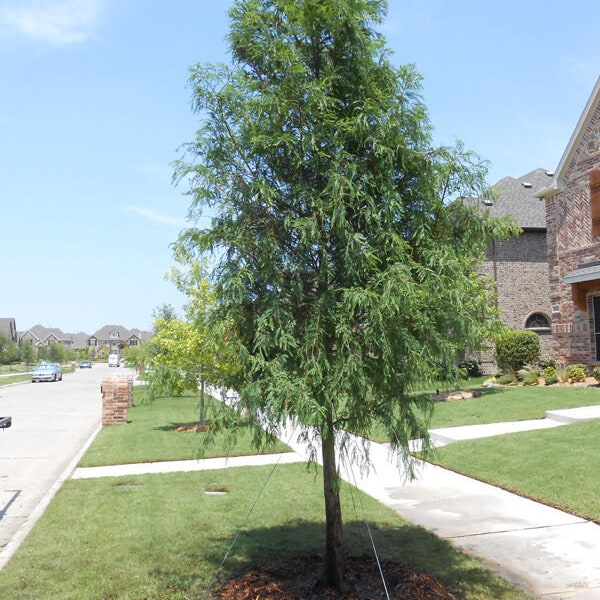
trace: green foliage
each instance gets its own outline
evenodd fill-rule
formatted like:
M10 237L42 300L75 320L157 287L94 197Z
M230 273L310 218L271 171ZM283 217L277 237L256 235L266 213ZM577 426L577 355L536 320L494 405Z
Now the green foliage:
M553 385L559 382L558 372L556 366L546 366L543 371L543 377L546 385Z
M583 364L572 364L574 365L569 365L568 369L576 367L577 369L582 370L585 374L586 378L588 376L589 372L587 365Z
M464 369L468 377L479 377L483 374L482 371L480 362L476 359L467 359L459 363L459 368Z
M516 382L517 380L517 376L512 372L506 372L508 373L503 373L498 376L498 383L502 385L509 385Z
M585 381L587 374L587 368L582 365L568 365L566 371L567 379L573 383L577 383Z
M538 362L538 366L539 366L541 370L543 370L548 367L557 367L557 360L551 357L541 357Z
M34 363L36 358L36 352L32 344L31 340L26 340L22 343L21 350L21 360L28 366Z
M235 3L230 38L234 66L195 66L191 79L196 110L205 117L194 143L188 146L193 162L179 162L177 175L191 182L191 217L199 217L206 208L214 211L211 228L186 230L178 244L193 256L218 255L214 271L216 310L211 316L213 331L227 326L237 345L240 369L236 383L245 405L267 407L274 422L293 414L323 430L351 426L356 432L368 432L373 418L384 420L400 446L423 431L414 416L412 390L435 372L439 363L467 345L478 348L493 314L489 282L475 273L488 239L512 231L460 202L447 203L457 195L470 196L481 193L486 166L464 148L433 148L426 108L420 98L420 76L412 66L395 67L387 58L383 41L371 27L383 18L383 5L376 2L285 2Z
M540 353L540 344L538 335L534 332L530 331L518 331L507 329L495 339L496 350L495 351L495 358L498 365L501 370L508 370L516 373L527 364L533 364L539 361Z
M47 353L46 357L49 362L52 362L62 364L66 361L66 353L64 345L57 342L52 342L49 347Z
M538 383L540 374L538 368L532 365L526 365L518 371L517 376L518 380L522 382L525 385L537 385Z
M384 39L376 33L384 17L385 3L375 0L263 0L233 4L229 38L232 66L195 66L191 78L194 107L203 120L184 162L178 162L177 176L190 182L190 216L197 222L205 209L211 210L211 226L183 231L176 246L189 264L216 256L213 272L215 306L205 321L212 338L220 345L229 340L240 368L228 380L240 393L240 405L253 414L260 409L267 422L266 435L288 417L298 417L301 425L315 427L323 443L324 477L337 477L332 445L337 431L351 430L367 436L375 420L386 425L393 446L408 450L409 439L428 436L420 407L430 401L411 392L434 374L440 363L468 347L477 348L496 324L490 281L475 274L489 240L515 231L508 221L495 221L455 198L481 195L487 166L462 146L434 148L426 108L421 99L421 77L412 66L395 66L388 58ZM326 494L337 485L326 483Z
M600 366L597 366L593 368L592 375L596 380L600 381Z

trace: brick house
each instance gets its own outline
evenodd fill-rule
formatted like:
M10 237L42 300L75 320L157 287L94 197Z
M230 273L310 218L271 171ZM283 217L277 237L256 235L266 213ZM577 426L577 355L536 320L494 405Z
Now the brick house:
M493 186L494 193L490 196L468 200L475 203L480 211L489 211L490 215L497 218L511 215L522 231L521 235L502 240L496 240L486 250L486 258L479 271L482 275L486 275L494 279L496 294L496 307L500 309L500 319L503 324L516 330L531 330L539 334L542 356L552 356L554 352L551 330L551 306L549 294L545 206L541 200L532 194L537 190L548 187L553 174L539 168L518 178L505 177ZM491 373L497 370L492 351L477 353L484 373Z
M22 345L26 341L30 341L32 345L35 349L42 347L48 348L53 343L57 343L69 348L73 348L73 340L70 334L66 334L57 328L48 328L41 325L36 325L31 328L23 332L19 332L19 345Z
M98 351L107 346L112 351L120 351L126 347L133 346L137 346L148 339L153 335L149 332L144 332L137 329L130 330L118 325L106 325L92 335L87 338L87 346L98 349Z
M16 326L15 318L0 318L0 332L4 333L8 338L11 342L17 343L18 337Z
M556 346L557 358L566 364L585 364L591 367L600 364L600 82L599 78L570 139L549 186L538 193L538 197L545 200L546 210L550 295L552 309L552 331Z

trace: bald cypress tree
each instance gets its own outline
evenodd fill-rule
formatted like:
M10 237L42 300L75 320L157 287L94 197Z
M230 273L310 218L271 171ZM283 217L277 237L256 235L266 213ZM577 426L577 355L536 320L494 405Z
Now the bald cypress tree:
M452 198L480 194L486 168L462 148L434 148L426 108L420 97L421 78L412 66L393 66L378 27L384 19L387 3L381 0L237 0L230 12L231 65L196 65L192 70L193 103L202 123L178 169L178 176L189 182L192 221L208 210L213 222L207 227L191 226L177 242L199 256L214 256L215 327L225 324L237 349L240 368L235 382L242 406L262 411L271 433L288 417L296 418L322 459L326 518L325 582L339 588L344 584L344 550L336 445L343 443L345 430L368 436L375 421L385 426L393 446L408 455L408 440L426 435L427 401L412 392L460 350L478 345L492 306L487 283L474 273L490 234L500 235L503 229Z

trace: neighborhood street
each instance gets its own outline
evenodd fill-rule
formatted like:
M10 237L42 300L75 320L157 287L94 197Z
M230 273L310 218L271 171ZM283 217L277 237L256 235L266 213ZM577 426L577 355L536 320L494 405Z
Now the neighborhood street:
M77 369L73 374L65 367L62 382L33 383L27 382L0 387L0 416L12 416L12 427L0 431L0 569L4 566L20 542L28 532L34 520L44 509L65 478L69 476L86 444L101 423L102 402L100 388L102 379L115 374L104 362L89 369Z

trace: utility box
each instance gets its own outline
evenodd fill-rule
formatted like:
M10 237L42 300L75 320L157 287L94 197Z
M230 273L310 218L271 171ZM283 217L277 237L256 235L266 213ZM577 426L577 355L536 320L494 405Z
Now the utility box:
M133 379L130 377L112 377L103 379L101 389L103 402L102 411L102 425L104 426L127 423L127 418L128 408L133 405Z

